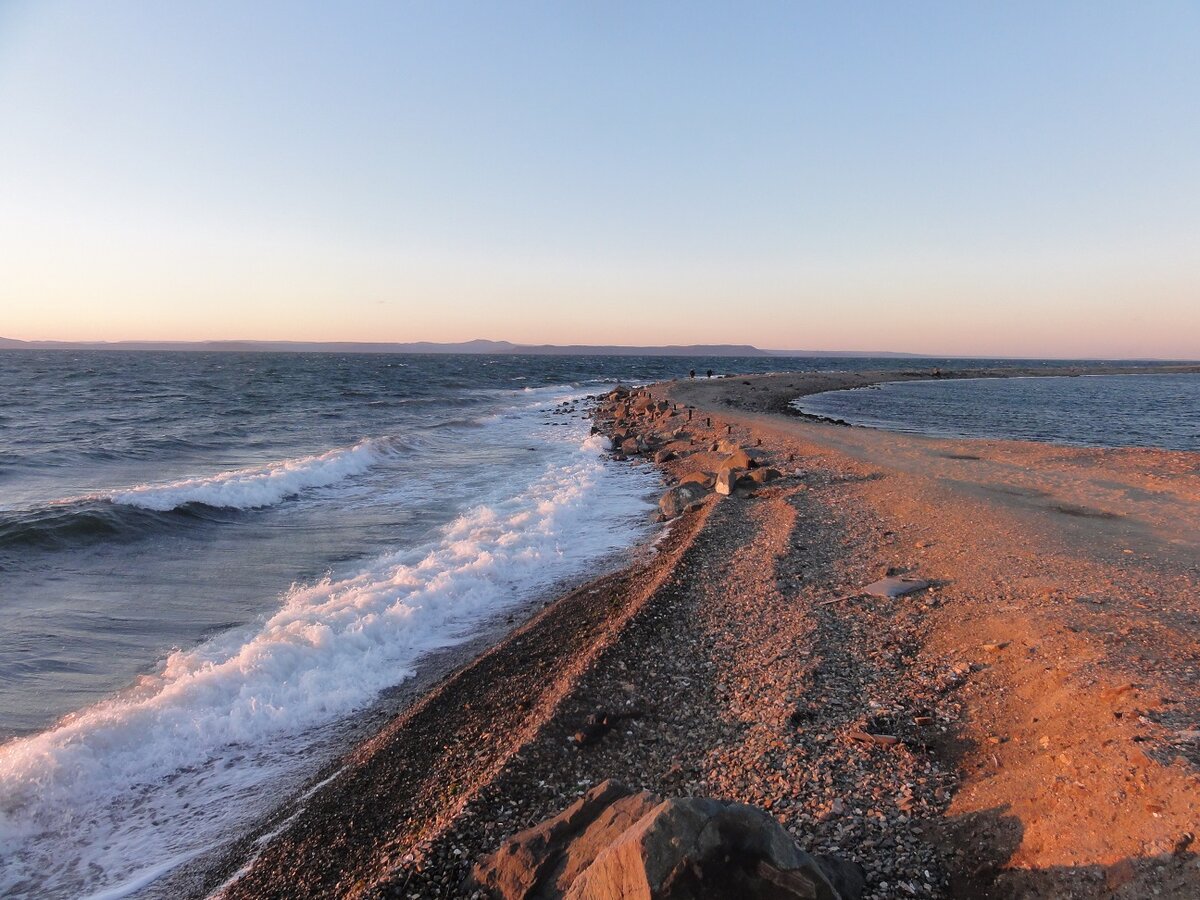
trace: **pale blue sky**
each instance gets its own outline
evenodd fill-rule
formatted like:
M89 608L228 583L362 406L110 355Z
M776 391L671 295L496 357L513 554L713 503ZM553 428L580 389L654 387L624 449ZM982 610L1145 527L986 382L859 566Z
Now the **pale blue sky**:
M0 335L27 338L263 338L389 340L493 338L520 341L623 343L747 342L772 347L897 349L949 353L1200 357L1200 3L538 4L522 3L0 2Z

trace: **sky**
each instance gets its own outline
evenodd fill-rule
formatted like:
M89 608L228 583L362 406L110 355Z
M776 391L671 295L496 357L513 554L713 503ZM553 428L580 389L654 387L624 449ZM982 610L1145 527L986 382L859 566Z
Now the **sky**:
M1200 3L812 3L238 2L0 0L0 336L29 339L460 341L480 337L526 343L662 344L745 343L776 349L856 349L1008 356L1200 358Z

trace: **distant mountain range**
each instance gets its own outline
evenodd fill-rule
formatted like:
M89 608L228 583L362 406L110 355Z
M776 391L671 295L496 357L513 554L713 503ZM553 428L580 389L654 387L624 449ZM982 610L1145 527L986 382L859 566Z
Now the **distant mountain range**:
M753 346L720 344L710 345L625 346L599 345L521 345L505 341L475 340L457 343L411 342L406 343L384 342L212 341L188 342L162 341L73 342L69 341L24 341L0 337L0 349L147 351L388 353L535 355L693 356L770 357L920 357L920 354L880 351L765 350Z

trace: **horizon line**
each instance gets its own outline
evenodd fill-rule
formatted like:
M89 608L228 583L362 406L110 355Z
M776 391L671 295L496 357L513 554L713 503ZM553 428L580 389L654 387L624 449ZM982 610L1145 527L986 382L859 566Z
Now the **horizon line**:
M225 345L236 345L247 352L336 352L440 354L460 353L486 355L488 351L467 349L473 346L486 345L506 348L507 352L534 351L580 351L579 355L614 355L602 351L620 351L619 355L663 355L650 352L640 354L631 351L731 351L703 355L736 357L748 355L740 350L782 358L801 358L813 356L857 358L973 359L1022 360L1093 360L1097 361L1196 362L1200 357L1071 356L1058 355L929 353L899 350L876 350L761 348L752 344L706 343L645 345L526 343L480 338L463 341L328 340L312 341L287 339L225 338L190 340L161 339L75 340L51 339L23 339L0 336L0 350L39 349L70 349L180 352L207 347L223 352L232 351Z

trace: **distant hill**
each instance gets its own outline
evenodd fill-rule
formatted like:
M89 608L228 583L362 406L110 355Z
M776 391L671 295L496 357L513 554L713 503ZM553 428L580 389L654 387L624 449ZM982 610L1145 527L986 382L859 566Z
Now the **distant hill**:
M409 353L456 354L668 356L789 357L916 357L920 354L891 352L847 351L765 350L749 345L678 345L644 346L589 345L520 345L505 341L475 340L457 343L413 342L305 342L283 341L209 341L187 342L152 341L85 342L51 341L24 341L0 337L0 349L145 351L242 352Z
M923 354L897 351L825 350L768 350L763 352L767 355L774 357L796 358L801 357L838 358L929 358L942 355L934 354Z
M721 356L754 357L770 356L770 352L748 345L672 345L650 346L588 345L518 345L510 352L518 354L539 355L602 355L625 356Z

